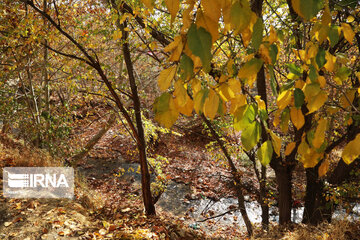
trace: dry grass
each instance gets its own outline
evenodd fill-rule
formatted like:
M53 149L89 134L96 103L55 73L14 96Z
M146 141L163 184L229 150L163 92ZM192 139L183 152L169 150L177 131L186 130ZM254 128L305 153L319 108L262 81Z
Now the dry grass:
M62 165L60 159L55 159L50 156L46 151L40 149L34 148L30 148L20 141L14 139L9 136L4 134L0 134L0 168L8 166L15 167L58 167Z
M300 224L295 224L284 227L276 226L273 227L266 233L258 231L251 239L264 240L273 240L277 239L288 240L360 240L360 221L351 222L347 220L341 220L339 221L333 221L333 223L324 223L317 226L311 226Z
M47 152L43 150L36 148L31 148L27 146L21 141L12 138L11 136L0 133L0 168L7 167L59 167L63 166L61 159L57 159L53 157ZM82 205L87 208L95 210L101 208L104 204L101 197L97 192L93 190L88 186L84 177L79 174L75 173L75 196ZM2 171L0 171L0 181L2 178Z

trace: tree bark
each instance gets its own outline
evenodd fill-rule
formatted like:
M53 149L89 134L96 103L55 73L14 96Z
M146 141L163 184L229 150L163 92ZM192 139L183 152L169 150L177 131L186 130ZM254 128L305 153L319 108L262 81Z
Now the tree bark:
M118 19L117 23L120 27L123 35L122 39L123 41L122 48L127 69L133 100L135 113L137 131L139 139L137 145L139 153L139 157L141 169L141 175L142 189L143 199L145 207L146 215L156 215L155 205L154 205L150 187L150 177L146 155L146 144L144 131L142 122L141 113L141 107L135 78L134 73L130 52L127 37L128 33L124 30L125 26L120 24L119 19Z
M279 194L278 198L279 218L279 224L282 225L291 222L291 218L292 198L292 191L291 193L292 187L291 181L292 179L292 169L288 166L278 166L275 170L276 178Z
M306 178L307 182L306 189L305 203L302 223L308 223L313 225L317 225L325 220L331 222L331 210L330 206L327 206L326 201L324 194L324 184L323 180L318 178L318 170L319 164L317 167L311 168L306 169Z

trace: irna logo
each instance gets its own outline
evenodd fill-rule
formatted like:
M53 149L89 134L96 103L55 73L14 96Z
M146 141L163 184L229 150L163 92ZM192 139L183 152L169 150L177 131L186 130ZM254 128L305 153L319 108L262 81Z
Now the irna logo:
M74 191L74 170L70 167L7 167L3 169L3 190L5 197L16 198L72 198Z
M69 187L69 185L64 174L61 174L57 176L57 174L14 174L8 173L8 186L12 188L17 188L38 187L49 187L49 186L58 188L59 187Z

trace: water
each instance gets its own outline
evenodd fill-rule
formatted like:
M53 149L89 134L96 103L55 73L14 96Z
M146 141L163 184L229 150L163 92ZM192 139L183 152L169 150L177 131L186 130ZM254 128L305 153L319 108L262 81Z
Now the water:
M239 206L236 198L222 198L218 201L206 198L191 200L187 199L192 193L190 185L170 181L165 192L161 196L156 205L163 210L190 222L189 226L195 229L202 228L211 231L216 229L233 225L245 229L245 225L240 212L235 209ZM95 170L91 169L91 176L101 178L100 174L109 169L124 168L123 174L119 177L132 183L140 185L141 177L138 171L139 164L135 163L126 163L123 161L112 161L104 162L94 159L93 163ZM261 224L261 208L257 201L249 201L250 197L245 196L246 201L245 204L249 219L254 224ZM360 220L360 204L353 204L353 208L350 215L343 209L338 209L334 211L332 218L337 219ZM292 221L296 223L301 223L304 210L304 207L292 209ZM275 222L279 222L278 207L270 207L270 221ZM212 217L211 221L205 220ZM222 215L221 214L230 211L229 213ZM154 175L151 179L154 180Z

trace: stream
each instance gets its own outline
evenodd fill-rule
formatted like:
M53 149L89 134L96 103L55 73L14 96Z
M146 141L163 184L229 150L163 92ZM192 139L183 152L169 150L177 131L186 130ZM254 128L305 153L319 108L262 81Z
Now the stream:
M196 229L201 229L209 231L215 231L219 228L225 228L231 225L244 228L245 230L245 225L240 212L236 210L238 201L234 198L221 198L218 202L205 197L198 199L190 200L186 198L192 194L190 185L173 181L170 181L165 191L156 204L157 208L161 208L162 210L170 213L189 223L189 227ZM125 171L121 178L134 184L141 185L141 175L135 171L138 169L139 164L133 163L117 162L116 166L112 166L112 169L116 169L116 167L123 168ZM261 206L255 201L250 201L249 197L245 196L246 202L245 204L248 215L253 224L261 224ZM354 204L351 214L347 214L344 209L337 209L333 214L332 219L342 219L347 218L350 220L356 220L360 219L360 204ZM304 207L293 208L292 213L292 221L296 223L301 223ZM278 222L278 207L270 207L270 221L274 222ZM101 167L96 167L96 172L106 172L110 167L102 165ZM92 172L91 176L95 178L98 176ZM207 221L206 218L211 218L211 221ZM85 169L81 170L87 175ZM226 214L229 210L234 210Z

